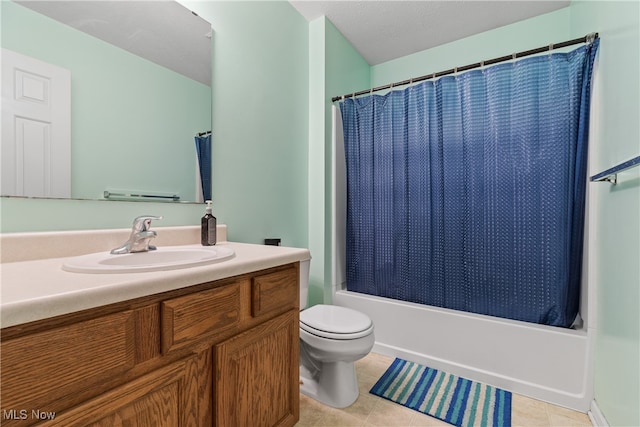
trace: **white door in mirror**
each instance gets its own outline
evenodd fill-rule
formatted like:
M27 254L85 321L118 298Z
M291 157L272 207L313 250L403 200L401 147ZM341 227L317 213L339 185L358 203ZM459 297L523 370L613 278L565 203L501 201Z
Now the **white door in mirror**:
M70 131L71 113L71 100L70 71L66 69L2 48L2 180L1 195L40 197L67 198L71 197L71 137Z

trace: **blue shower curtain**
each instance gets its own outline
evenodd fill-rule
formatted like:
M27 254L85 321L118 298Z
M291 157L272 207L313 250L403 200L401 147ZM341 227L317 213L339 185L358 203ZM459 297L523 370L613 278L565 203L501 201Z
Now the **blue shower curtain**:
M204 201L211 200L212 184L211 185L212 177L211 150L211 133L203 136L195 136L195 143L200 175L203 198Z
M598 44L598 40L567 53L546 54L424 82L400 91L345 100L341 103L347 168L347 290L458 310L569 328L578 312L582 258L590 86L593 63Z

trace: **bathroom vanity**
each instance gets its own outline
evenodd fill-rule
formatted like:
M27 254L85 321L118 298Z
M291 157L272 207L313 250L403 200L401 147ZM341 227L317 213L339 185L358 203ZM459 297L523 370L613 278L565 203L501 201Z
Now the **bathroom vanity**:
M310 258L307 250L231 243L225 243L235 250L237 256L222 263L180 270L124 274L81 274L62 271L59 267L61 258L26 261L3 264L3 321L1 349L1 379L2 425L93 426L293 426L299 418L299 261ZM11 287L18 279L25 286L49 288L30 300L30 291Z

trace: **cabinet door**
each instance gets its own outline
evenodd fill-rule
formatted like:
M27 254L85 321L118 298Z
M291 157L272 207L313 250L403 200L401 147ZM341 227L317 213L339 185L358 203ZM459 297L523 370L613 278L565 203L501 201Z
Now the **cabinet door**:
M226 341L215 346L215 376L214 417L217 426L250 426L254 427L293 426L299 419L299 337L298 310L292 310Z
M207 378L200 371L200 360L211 362L211 358L205 353L174 363L101 395L70 410L57 415L45 426L86 427L110 427L125 426L148 427L186 427L210 424L210 412L208 408L199 408L198 390L202 389L202 377ZM208 407L211 394L205 399ZM204 411L204 418L200 412Z

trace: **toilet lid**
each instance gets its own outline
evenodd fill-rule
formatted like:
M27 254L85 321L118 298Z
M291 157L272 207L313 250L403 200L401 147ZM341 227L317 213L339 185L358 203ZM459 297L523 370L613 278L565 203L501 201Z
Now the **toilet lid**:
M368 316L355 310L343 307L330 305L316 305L305 310L300 313L300 326L308 332L317 335L330 338L355 339L369 334L372 327L372 321Z

